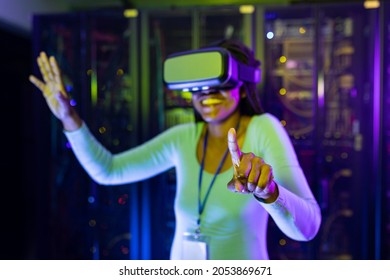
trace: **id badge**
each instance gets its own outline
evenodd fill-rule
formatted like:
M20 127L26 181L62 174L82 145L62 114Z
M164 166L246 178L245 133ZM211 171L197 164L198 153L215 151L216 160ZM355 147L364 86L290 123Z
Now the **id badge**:
M199 233L190 233L186 232L183 236L182 257L181 259L186 260L207 260L208 258L208 247L209 237Z

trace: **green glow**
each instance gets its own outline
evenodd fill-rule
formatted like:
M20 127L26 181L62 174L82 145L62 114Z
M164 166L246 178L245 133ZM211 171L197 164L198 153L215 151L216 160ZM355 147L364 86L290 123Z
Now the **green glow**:
M91 100L92 106L95 106L97 104L98 88L97 77L95 73L96 72L92 72L91 77Z

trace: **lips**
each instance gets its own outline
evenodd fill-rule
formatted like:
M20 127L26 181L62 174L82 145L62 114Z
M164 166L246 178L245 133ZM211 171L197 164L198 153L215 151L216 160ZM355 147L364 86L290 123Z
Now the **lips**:
M216 105L222 103L223 101L223 100L216 98L207 98L202 100L201 99L201 104L204 106Z
M209 106L221 104L224 100L224 98L215 94L204 94L198 97L198 99L199 103L203 106Z

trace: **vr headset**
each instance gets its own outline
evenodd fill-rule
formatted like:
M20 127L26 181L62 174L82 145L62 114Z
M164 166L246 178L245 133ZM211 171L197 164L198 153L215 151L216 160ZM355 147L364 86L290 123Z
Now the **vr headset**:
M235 87L241 82L249 82L256 83L260 82L261 76L261 69L248 66L236 60L229 51L223 48L213 47L177 53L168 56L163 65L163 80L165 85L168 89L175 90L189 91L194 92L206 90L213 88L221 89L222 88L231 88Z

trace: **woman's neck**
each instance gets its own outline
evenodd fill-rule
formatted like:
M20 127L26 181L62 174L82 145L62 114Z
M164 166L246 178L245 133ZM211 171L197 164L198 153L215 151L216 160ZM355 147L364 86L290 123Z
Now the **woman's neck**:
M225 142L227 135L228 131L231 127L236 128L239 122L241 116L239 111L238 110L226 119L220 122L209 122L208 125L207 130L208 128L209 137L216 139L221 139Z

